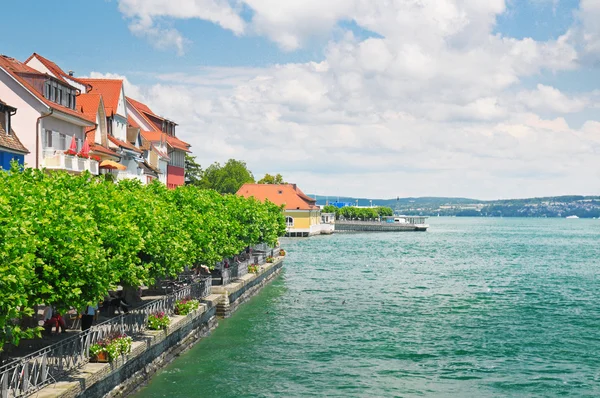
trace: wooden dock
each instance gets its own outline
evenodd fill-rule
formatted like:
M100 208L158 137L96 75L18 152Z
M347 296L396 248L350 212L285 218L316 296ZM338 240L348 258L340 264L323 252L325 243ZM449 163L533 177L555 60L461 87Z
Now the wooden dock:
M395 223L372 221L348 221L336 220L335 225L335 233L366 232L392 232L415 231L426 231L429 225L425 224Z

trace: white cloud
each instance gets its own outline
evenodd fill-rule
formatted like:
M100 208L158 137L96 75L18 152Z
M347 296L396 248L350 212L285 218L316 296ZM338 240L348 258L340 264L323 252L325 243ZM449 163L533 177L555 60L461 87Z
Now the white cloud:
M523 91L517 95L517 99L527 108L534 111L547 112L553 112L562 114L569 113L578 112L586 108L589 104L587 100L583 98L570 98L565 95L559 90L553 87L540 84L538 84L536 90L528 91Z
M119 0L125 16L151 30L165 18L198 18L209 20L240 35L252 31L266 36L288 51L297 48L314 35L325 34L344 19L379 35L363 40L349 32L327 44L322 62L293 63L261 68L203 68L194 73L175 72L156 76L157 84L139 87L126 85L127 94L144 99L153 110L179 122L178 135L191 143L201 165L233 158L245 159L255 174L281 172L287 180L298 182L305 191L388 197L399 195L451 195L487 198L514 196L553 195L564 193L592 193L600 180L597 158L599 151L598 122L589 121L580 129L572 128L562 116L592 108L598 93L568 95L551 86L539 84L534 91L521 88L523 78L534 79L543 71L558 73L577 69L580 59L573 30L555 40L517 39L494 33L496 17L505 11L505 1L451 0L392 1L346 0L301 2L265 0L210 1ZM254 11L250 23L239 18L241 3ZM214 12L208 16L201 6L208 3Z

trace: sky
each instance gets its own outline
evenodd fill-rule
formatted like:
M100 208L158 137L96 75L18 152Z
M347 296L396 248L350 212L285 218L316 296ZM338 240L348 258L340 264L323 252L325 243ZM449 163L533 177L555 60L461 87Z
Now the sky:
M60 8L42 0L23 0L3 4L0 53L24 60L35 51L80 76L108 76L126 79L126 94L147 103L155 112L178 122L177 135L192 145L193 154L203 167L232 158L245 161L257 179L268 173L281 173L286 181L296 183L305 191L321 195L384 198L415 196L450 196L489 199L577 194L600 195L600 35L600 0L85 0L62 0Z

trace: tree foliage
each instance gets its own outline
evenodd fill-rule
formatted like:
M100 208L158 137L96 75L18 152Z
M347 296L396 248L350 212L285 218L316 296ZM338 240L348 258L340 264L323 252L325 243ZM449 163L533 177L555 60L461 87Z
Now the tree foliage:
M246 246L263 242L273 244L285 233L285 220L281 208L271 203L205 190L189 185L170 190L158 182L145 186L136 180L125 180L115 184L86 173L78 177L59 172L49 173L32 169L18 170L16 164L10 172L0 172L0 304L0 350L6 341L17 344L20 339L40 332L34 328L21 327L21 321L34 313L35 305L53 305L60 310L83 307L97 302L118 285L136 286L152 284L156 278L177 275L187 265L206 264L210 266L225 257L240 253Z
M248 169L245 162L233 159L229 159L226 164L222 166L217 162L208 167L204 172L199 184L200 187L207 189L212 189L223 194L235 194L244 183L252 183L255 181L252 173Z
M199 185L203 175L202 167L196 161L196 157L186 154L185 157L185 183L188 185Z
M286 183L283 179L282 175L278 173L274 176L271 175L267 173L262 179L258 181L258 184L286 184Z
M322 213L335 213L337 219L343 218L346 219L371 220L377 219L380 217L393 216L393 210L388 207L383 207L361 208L350 206L346 206L341 208L331 205L323 206Z

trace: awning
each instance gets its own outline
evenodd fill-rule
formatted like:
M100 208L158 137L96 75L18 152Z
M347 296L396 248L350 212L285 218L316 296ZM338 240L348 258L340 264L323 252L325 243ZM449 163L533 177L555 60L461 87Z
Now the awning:
M127 167L114 161L110 160L105 160L101 162L99 167L101 168L110 169L125 170L128 168Z

